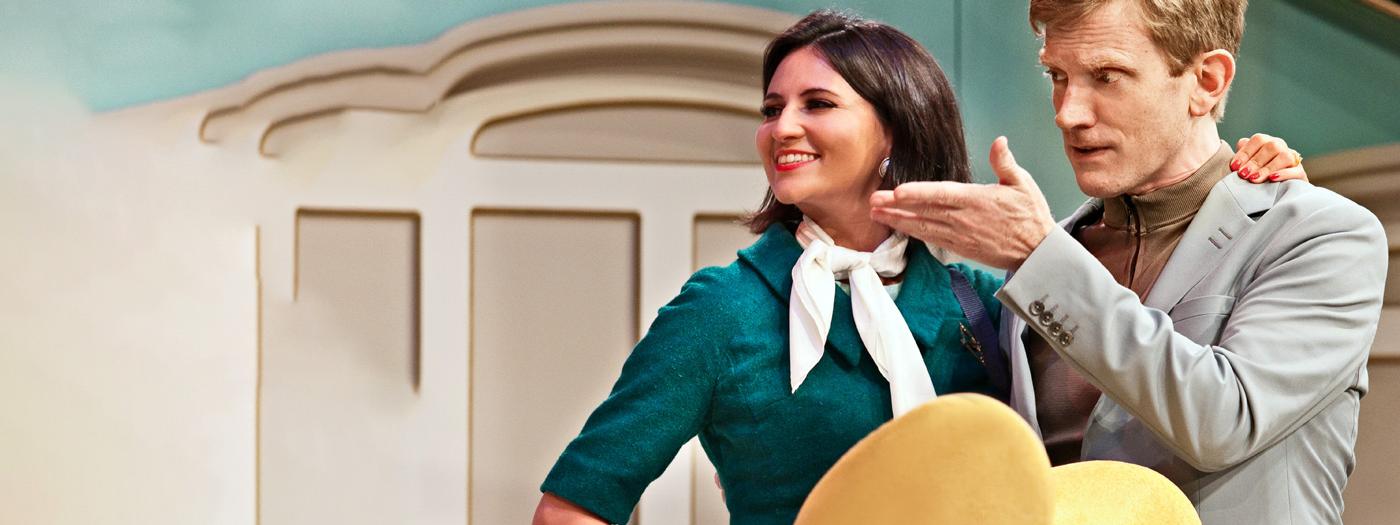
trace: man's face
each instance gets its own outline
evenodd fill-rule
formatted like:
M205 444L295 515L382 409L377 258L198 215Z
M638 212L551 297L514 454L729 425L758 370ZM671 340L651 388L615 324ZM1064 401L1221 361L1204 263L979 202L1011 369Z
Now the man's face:
M1062 131L1065 150L1082 191L1089 196L1103 198L1142 193L1153 187L1154 181L1178 174L1166 173L1168 162L1183 149L1190 123L1189 95L1194 76L1189 73L1173 77L1162 54L1150 39L1136 2L1121 0L1098 9L1074 25L1046 29L1041 59L1053 84L1053 102L1056 112L1055 123Z

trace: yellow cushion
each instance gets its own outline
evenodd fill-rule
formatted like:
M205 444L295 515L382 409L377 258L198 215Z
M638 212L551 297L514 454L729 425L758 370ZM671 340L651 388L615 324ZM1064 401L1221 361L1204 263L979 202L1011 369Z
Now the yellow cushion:
M1053 510L1051 506L1050 464L1039 439L1015 412L992 398L974 394L953 394L940 397L880 427L847 452L814 487L795 521L798 525L899 524L919 523L1009 525L1049 525Z
M953 394L940 397L876 429L845 454L815 486L796 518L797 525L895 524L1064 525L1200 525L1200 521L1187 497L1169 480L1148 468L1119 462L1092 461L1051 468L1041 442L1020 416L998 401L978 394Z
M1200 525L1200 520L1188 498L1170 481L1160 474L1146 467L1117 461L1088 461L1053 467L1051 472L1055 501L1054 525Z

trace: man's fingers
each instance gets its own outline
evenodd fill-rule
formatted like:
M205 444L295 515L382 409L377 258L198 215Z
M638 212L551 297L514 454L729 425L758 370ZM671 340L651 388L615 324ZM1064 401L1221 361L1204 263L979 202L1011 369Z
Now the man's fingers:
M991 149L989 161L998 177L1000 185L1004 186L1019 187L1034 191L1030 193L1039 193L1038 185L1028 171L1017 164L1009 146L1009 140L1004 136L1000 136L994 142Z
M896 201L893 190L881 190L873 193L868 201L872 207L893 207Z
M872 206L898 208L915 212L928 212L950 208L959 208L976 199L980 193L987 190L988 186L947 181L920 181L901 184L889 193L888 197L878 192L872 195Z
M917 237L928 227L922 223L926 222L919 215L903 210L892 208L871 208L871 219L904 233Z
M1017 163L1009 147L1009 140L1004 136L999 136L993 143L990 151L989 162L1002 185L1017 185L1020 181L1024 172Z
M895 208L873 208L871 212L871 218L892 228L918 238L927 240L930 231L943 231L948 229L943 222L912 212Z

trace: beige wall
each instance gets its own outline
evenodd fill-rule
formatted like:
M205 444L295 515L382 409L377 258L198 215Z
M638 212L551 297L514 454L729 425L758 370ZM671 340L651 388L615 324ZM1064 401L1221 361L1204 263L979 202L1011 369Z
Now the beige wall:
M1384 525L1396 522L1396 498L1400 493L1400 438L1400 416L1400 360L1389 358L1371 361L1368 368L1371 390L1361 403L1361 417L1356 449L1357 465L1344 494L1346 508L1344 516L1346 523L1358 525Z

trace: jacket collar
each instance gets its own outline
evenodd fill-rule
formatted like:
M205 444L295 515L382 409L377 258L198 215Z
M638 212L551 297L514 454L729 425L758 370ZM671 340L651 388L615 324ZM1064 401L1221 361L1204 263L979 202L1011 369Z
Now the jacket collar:
M938 330L944 318L961 315L959 308L948 292L950 279L942 264L930 253L922 242L911 238L906 253L909 260L898 296L894 302L903 315L916 342L922 349L936 348ZM762 279L778 302L785 306L789 303L792 283L791 270L804 251L789 228L782 224L774 224L752 245L738 252L739 260L754 270ZM858 364L865 350L854 322L849 294L838 287L835 296L832 324L827 340L826 350L849 365ZM783 333L783 340L787 341L787 334Z
M1214 185L1160 274L1143 304L1147 306L1168 312L1192 287L1203 279L1255 221L1252 217L1269 209L1275 200L1281 184L1254 184L1234 176L1225 176ZM1090 199L1059 224L1072 234L1078 225L1097 219L1104 209L1104 202L1098 199Z
M1182 299L1188 291L1204 278L1255 222L1253 217L1271 208L1281 184L1253 184L1234 176L1227 176L1214 186L1166 264L1143 304L1167 312Z

